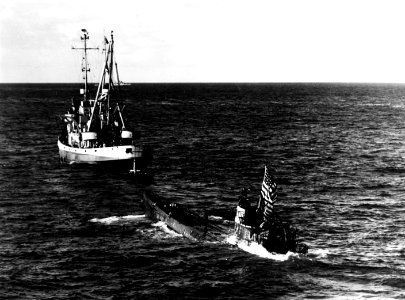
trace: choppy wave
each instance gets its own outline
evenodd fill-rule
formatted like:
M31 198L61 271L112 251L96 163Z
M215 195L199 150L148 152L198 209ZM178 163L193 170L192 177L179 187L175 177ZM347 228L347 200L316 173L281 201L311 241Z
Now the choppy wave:
M273 253L268 251L261 245L255 242L248 243L245 241L238 241L235 235L230 235L226 240L229 244L238 246L241 249L247 252L258 256L262 258L273 259L271 260L280 261L285 261L291 258L292 257L299 257L299 254L293 252L289 252L285 254L283 254Z
M405 278L404 221L405 174L404 85L304 84L137 84L124 87L128 125L141 132L142 143L153 148L154 188L160 193L193 209L212 211L216 217L209 218L232 231L235 206L240 189L246 186L259 191L265 162L272 165L279 183L280 195L275 209L297 227L300 240L310 246L308 256L273 255L253 245L236 247L229 243L192 243L161 224L155 224L144 216L142 193L145 186L126 176L83 165L60 165L56 143L59 132L53 117L67 110L72 96L78 91L79 85L0 85L0 194L1 228L0 261L2 293L3 298L43 299L106 298L177 298L243 299L352 298L402 299Z
M173 230L168 227L167 224L161 221L159 221L157 222L152 224L152 226L157 227L164 231L164 232L168 234L169 237L182 237L182 234L180 234Z

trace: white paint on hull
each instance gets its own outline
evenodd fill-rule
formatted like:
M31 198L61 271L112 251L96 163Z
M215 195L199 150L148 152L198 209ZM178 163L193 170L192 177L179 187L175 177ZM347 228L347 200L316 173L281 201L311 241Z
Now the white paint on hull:
M142 156L142 149L138 147L132 145L122 146L104 147L100 148L78 148L72 147L65 145L58 140L58 144L59 152L61 160L65 162L84 163L93 163L113 161L120 161L131 160Z

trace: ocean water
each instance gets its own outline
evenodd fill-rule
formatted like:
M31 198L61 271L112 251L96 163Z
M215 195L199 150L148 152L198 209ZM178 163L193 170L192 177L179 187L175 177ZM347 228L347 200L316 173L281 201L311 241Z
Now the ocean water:
M153 148L154 158L150 168L155 175L151 187L157 192L197 210L206 209L215 213L213 218L227 228L221 243L191 242L167 228L164 224L150 221L144 215L142 192L147 185L123 173L111 172L95 166L60 165L56 143L59 130L54 117L67 111L72 96L80 86L68 84L1 84L0 90L0 299L348 299L405 299L405 86L389 84L136 84L125 86L126 112L132 127L140 131L142 143ZM233 222L222 218L235 207L241 187L248 186L259 192L265 162L272 167L279 186L279 199L275 209L299 228L299 238L310 247L308 255L268 253L257 245L237 244L232 235Z

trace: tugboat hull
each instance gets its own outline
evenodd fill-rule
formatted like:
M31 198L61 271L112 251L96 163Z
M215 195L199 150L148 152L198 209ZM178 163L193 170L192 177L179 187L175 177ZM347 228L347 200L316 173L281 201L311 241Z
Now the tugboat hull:
M80 148L67 146L58 140L59 155L61 162L66 163L89 164L109 163L118 166L126 167L129 169L133 169L135 160L135 168L141 167L143 156L143 148L131 145L125 146L117 146L98 148Z
M72 147L65 145L58 140L58 145L60 157L62 161L68 163L72 162L79 163L94 163L108 161L128 160L132 160L136 158L141 158L143 150L141 147L136 147L132 145L124 146L117 146L98 148L80 148Z

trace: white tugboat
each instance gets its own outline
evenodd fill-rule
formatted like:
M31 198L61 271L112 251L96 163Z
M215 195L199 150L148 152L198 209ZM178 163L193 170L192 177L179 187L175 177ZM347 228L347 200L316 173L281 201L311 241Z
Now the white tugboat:
M61 116L64 122L61 134L58 139L58 145L61 162L69 163L104 163L109 162L116 166L124 166L137 174L144 166L144 152L142 147L134 145L133 134L127 127L127 122L123 114L124 106L120 93L120 84L117 65L114 59L114 40L112 31L110 40L105 39L106 55L102 73L94 98L90 95L88 80L88 74L90 70L88 66L87 55L88 50L95 49L87 47L87 41L89 37L87 30L82 29L83 35L81 39L85 45L81 48L84 52L82 72L84 81L84 89L80 89L80 98L72 97L72 105L67 114Z

